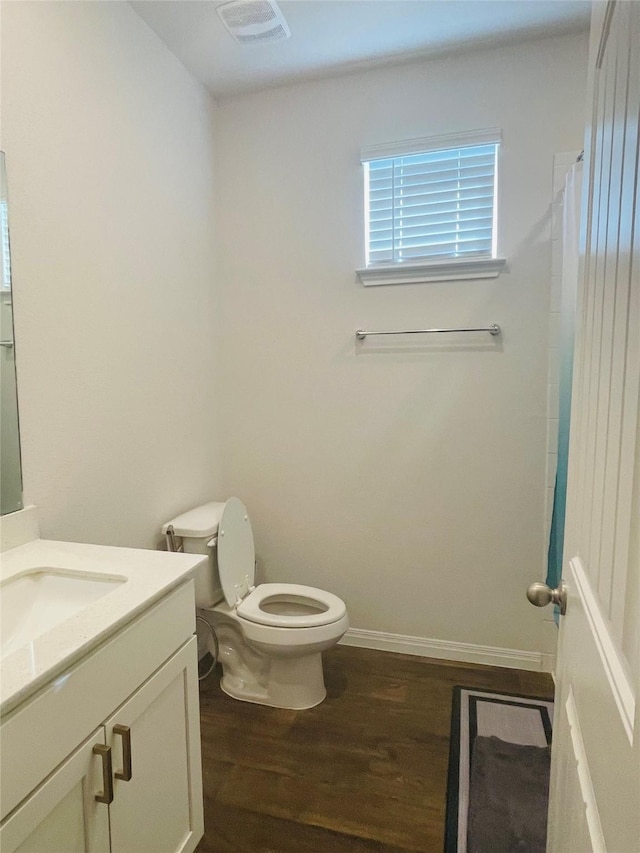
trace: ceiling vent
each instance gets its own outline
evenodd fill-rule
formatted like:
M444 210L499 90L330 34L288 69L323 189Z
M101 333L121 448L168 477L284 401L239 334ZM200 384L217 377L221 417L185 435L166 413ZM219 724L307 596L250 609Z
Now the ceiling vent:
M239 44L265 43L279 41L290 37L291 33L287 23L276 3L271 0L231 0L215 8L217 13L228 32Z

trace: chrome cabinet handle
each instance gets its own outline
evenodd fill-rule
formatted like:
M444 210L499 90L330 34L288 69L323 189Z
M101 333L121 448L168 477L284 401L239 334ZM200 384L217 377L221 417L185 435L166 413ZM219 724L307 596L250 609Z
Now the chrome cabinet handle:
M100 756L102 761L103 791L95 795L95 801L109 805L113 802L112 758L111 751L111 747L102 744L98 744L93 747L93 754Z
M561 580L559 587L555 589L551 589L545 583L539 582L532 583L527 590L527 597L530 603L538 607L542 607L547 605L553 603L559 606L561 615L564 615L566 611L567 599L566 585Z
M118 724L113 727L113 733L122 737L123 768L121 772L115 772L115 778L125 781L130 781L132 777L131 735L130 727Z

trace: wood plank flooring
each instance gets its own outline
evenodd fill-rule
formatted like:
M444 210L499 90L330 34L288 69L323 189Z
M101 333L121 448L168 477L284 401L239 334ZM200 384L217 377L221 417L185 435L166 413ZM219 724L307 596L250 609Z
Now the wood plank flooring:
M240 702L227 697L219 687L219 672L201 684L201 717L205 811L205 834L196 853L359 853L366 851L438 853L443 849L445 805L452 687L458 684L553 698L553 681L545 674L475 665L465 665L338 645L323 656L328 698L316 708L300 712L277 709Z

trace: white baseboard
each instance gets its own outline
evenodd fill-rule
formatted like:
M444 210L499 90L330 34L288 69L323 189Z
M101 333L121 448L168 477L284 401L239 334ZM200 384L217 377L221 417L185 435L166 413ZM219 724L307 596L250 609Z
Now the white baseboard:
M454 642L368 630L350 628L341 640L341 644L359 647L467 663L475 663L534 671L542 671L542 656L540 652L535 652Z

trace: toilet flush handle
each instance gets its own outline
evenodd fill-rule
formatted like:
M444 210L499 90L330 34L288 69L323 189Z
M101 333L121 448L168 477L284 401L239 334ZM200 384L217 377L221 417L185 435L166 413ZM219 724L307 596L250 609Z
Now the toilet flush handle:
M215 548L217 545L218 539L217 535L213 537L207 542L207 547L211 548Z

